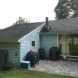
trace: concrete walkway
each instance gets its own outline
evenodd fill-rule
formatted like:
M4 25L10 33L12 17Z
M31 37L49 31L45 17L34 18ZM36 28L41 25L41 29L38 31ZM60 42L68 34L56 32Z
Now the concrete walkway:
M40 60L38 65L35 65L35 68L29 68L30 70L34 70L41 71L54 74L60 74L65 75L78 77L78 62L64 61L58 60L60 61L56 61L44 60Z

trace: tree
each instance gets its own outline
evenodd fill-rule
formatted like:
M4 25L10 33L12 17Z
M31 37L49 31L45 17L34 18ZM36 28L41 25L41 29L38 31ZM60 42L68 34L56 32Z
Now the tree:
M57 5L54 10L56 14L56 19L60 19L69 18L73 18L78 17L78 0L59 0L58 4Z
M17 22L13 24L18 24L29 23L30 20L29 19L25 19L25 18L20 17L15 21Z

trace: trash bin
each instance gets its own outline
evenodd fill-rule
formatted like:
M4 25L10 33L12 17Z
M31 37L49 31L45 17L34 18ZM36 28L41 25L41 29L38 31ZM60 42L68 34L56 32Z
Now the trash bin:
M8 52L7 50L0 50L0 68L2 68L4 64L5 64L7 60L7 56Z
M59 51L58 47L51 47L49 51L49 56L50 60L54 60L55 61L60 59L60 49Z
M31 67L35 67L35 64L39 63L39 54L36 52L28 52L26 55L25 59L26 61L30 61Z
M39 58L41 59L45 59L45 50L43 49L39 49Z

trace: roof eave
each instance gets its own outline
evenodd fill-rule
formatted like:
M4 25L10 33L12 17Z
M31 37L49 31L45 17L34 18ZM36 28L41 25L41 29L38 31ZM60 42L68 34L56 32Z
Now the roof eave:
M18 40L0 40L0 42L18 42Z
M40 34L78 34L78 32L40 32Z

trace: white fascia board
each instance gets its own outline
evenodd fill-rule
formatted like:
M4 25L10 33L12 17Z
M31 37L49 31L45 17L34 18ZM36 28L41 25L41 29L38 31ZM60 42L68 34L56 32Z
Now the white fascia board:
M57 33L57 47L59 47L59 35Z
M29 33L24 36L18 40L19 43L22 39L26 38L26 36L30 35L32 33L40 27L42 26L43 27L45 23L44 23L38 27Z

